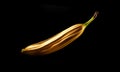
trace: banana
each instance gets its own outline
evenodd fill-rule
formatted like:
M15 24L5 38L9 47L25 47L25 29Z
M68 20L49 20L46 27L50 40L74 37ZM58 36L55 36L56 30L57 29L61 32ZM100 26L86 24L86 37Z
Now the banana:
M98 11L96 11L93 15L87 22L73 25L70 27L57 34L52 37L45 40L41 41L37 43L32 44L21 50L22 53L30 55L46 55L57 51L63 48L75 40L82 35L86 27L97 17L98 13Z

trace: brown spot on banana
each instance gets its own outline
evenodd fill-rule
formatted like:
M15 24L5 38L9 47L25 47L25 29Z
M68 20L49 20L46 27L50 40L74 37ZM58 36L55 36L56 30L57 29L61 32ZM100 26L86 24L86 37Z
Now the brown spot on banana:
M52 53L57 51L63 48L75 40L82 35L85 29L97 16L98 12L96 11L92 17L86 22L82 24L76 24L66 29L50 38L47 39L39 42L37 43L32 44L21 50L22 53L32 55L44 55Z

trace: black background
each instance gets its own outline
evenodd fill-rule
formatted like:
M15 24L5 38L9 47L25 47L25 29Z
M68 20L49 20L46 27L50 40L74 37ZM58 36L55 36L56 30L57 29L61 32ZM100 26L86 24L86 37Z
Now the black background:
M97 1L91 0L93 1L87 0L81 0L79 1L55 1L45 1L35 2L31 1L26 2L22 1L18 2L18 1L11 4L12 8L8 6L9 10L6 13L8 14L8 18L7 33L7 38L8 38L5 43L5 48L4 59L5 59L8 67L10 66L14 66L15 68L22 69L26 69L31 70L32 68L39 69L48 68L52 66L61 66L61 68L66 68L67 66L74 67L92 67L94 68L101 65L104 67L111 64L109 64L109 59L108 59L111 55L109 52L109 50L106 45L107 37L107 36L103 34L107 32L109 34L106 30L106 27L111 19L112 9L112 1L110 0L101 0ZM28 45L32 44L50 37L69 27L74 24L79 23L83 23L90 19L92 15L93 15L95 11L99 11L98 17L88 26L82 36L69 45L67 46L63 49L49 55L43 56L31 56L22 54L20 51Z

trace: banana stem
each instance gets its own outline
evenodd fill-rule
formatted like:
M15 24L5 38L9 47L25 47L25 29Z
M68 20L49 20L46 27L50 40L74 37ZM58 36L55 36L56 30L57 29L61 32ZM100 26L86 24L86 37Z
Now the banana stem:
M91 18L86 22L84 24L86 27L96 18L99 12L97 11L95 11L95 12Z

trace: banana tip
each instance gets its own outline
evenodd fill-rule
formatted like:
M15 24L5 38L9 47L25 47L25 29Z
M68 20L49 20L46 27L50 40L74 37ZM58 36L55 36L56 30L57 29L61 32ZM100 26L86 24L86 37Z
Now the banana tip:
M22 49L21 52L23 53L25 50L26 49Z
M95 19L99 13L99 11L95 11L94 15L93 16Z

